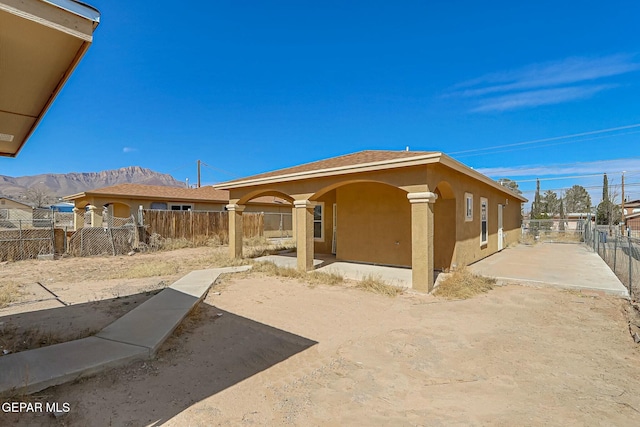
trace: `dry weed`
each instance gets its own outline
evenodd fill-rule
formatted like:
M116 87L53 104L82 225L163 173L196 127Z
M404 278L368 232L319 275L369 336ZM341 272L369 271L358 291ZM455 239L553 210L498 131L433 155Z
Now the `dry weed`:
M111 272L111 274L105 278L112 279L128 279L170 275L178 273L180 270L180 265L175 262L171 262L155 260L145 260L121 270Z
M434 290L434 295L448 299L467 299L481 293L485 293L492 289L497 280L473 274L467 269L463 267L452 273Z
M18 300L21 294L18 284L14 282L10 281L6 282L0 283L0 308L5 307L14 302Z
M380 278L372 275L366 275L356 286L356 288L370 292L387 296L394 297L403 293L404 289L400 287L394 286L387 283Z
M65 335L52 330L44 331L38 328L18 332L16 327L12 326L5 326L2 330L2 336L0 339L0 346L2 350L6 350L13 353L45 347L64 342L71 341L91 336L99 331L88 328L73 334Z
M292 278L300 280L312 285L336 285L344 282L343 277L334 273L312 272L307 273L293 268L277 266L277 265L271 262L257 262L253 264L252 273L262 273L273 276Z

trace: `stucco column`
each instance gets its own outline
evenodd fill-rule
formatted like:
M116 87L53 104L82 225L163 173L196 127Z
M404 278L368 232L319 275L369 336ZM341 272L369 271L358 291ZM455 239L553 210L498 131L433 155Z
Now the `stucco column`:
M434 216L433 205L437 199L437 195L431 192L407 193L411 208L412 252L412 288L418 291L425 292L429 292L433 289L434 281Z
M73 220L74 230L78 230L83 228L84 226L84 221L85 209L73 208L73 213L74 215Z
M294 206L292 209L292 237L295 242L296 236L296 210Z
M98 207L93 205L89 205L88 207L89 209L91 221L91 227L102 227L103 223L103 207Z
M229 253L231 258L242 258L243 244L243 221L242 212L246 209L244 205L230 204L226 206L229 217Z
M313 218L314 204L307 200L294 200L295 220L295 235L297 250L297 269L304 271L309 271L313 270L314 245L313 228Z

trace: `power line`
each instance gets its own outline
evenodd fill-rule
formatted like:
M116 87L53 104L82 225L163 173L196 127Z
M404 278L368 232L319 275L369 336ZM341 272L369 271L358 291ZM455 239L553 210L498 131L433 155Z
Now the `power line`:
M582 162L563 163L547 165L548 166L542 165L533 166L525 168L519 168L507 169L501 168L500 172L504 174L508 174L514 172L519 172L533 170L558 168L565 167L581 165L597 163L593 161L589 162L580 161ZM600 161L602 162L618 162L625 161L640 160L640 157L626 157L628 158L624 158L605 160ZM600 172L603 173L622 173L622 171L614 171L612 172ZM640 172L640 171L625 171L633 173ZM482 168L477 170L482 173ZM488 169L493 169L491 168L485 168Z
M458 157L467 157L480 156L489 154L493 154L533 149L555 146L565 144L575 143L607 138L632 134L640 133L640 131L629 132L621 133L613 135L608 135L589 138L585 138L574 140L562 142L548 144L538 145L526 147L516 148L486 152L473 154L465 154L461 156L455 156ZM466 150L469 151L490 150L493 148L481 148L483 149L471 150ZM528 144L533 144L535 141L527 143Z
M570 179L585 178L597 176L601 176L605 173L603 171L602 173L598 173L583 175L568 176L556 177L541 178L522 180L512 180L518 183L530 182L543 181L561 180ZM607 173L609 175L614 175L618 173L622 174L622 171L618 172ZM640 172L638 171L630 171L633 172ZM633 175L631 172L630 174L627 175Z
M459 154L503 148L526 145L538 143L572 138L616 131L640 127L640 123L630 125L597 130L555 137L546 138L509 144L506 144L497 146L465 150L449 153L452 155Z

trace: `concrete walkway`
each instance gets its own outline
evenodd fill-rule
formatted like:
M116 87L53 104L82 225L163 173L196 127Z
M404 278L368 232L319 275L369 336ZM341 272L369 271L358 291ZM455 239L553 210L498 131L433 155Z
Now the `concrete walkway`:
M251 266L242 266L193 271L114 322L92 337L68 342L0 357L0 394L7 392L32 393L102 371L108 368L126 364L132 361L151 358L162 344L195 306L201 301L220 274L249 270Z
M535 285L548 285L564 288L599 291L609 294L628 298L628 291L608 266L600 257L583 244L567 243L539 243L534 245L519 245L515 247L506 249L469 266L473 273L496 278L499 282L504 284L512 282Z

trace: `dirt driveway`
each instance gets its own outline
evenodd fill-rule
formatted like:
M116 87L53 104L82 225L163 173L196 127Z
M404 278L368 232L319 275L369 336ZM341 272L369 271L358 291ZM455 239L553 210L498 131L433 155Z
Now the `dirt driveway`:
M626 302L620 299L549 288L506 286L466 301L445 301L432 296L405 294L393 299L343 286L309 286L296 280L253 275L225 277L211 292L202 306L164 346L155 359L44 391L31 399L50 402L69 402L72 411L59 418L20 414L0 415L14 425L167 425L171 426L302 425L600 425L633 426L640 418L640 350L630 338L625 315Z

